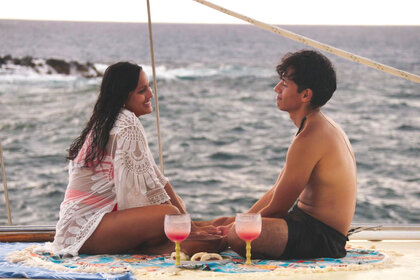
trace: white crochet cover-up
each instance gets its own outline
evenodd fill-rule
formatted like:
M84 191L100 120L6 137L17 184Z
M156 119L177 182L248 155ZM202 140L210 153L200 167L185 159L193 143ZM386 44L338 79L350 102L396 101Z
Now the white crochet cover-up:
M60 206L59 220L56 226L56 234L52 247L54 254L76 256L84 243L96 229L104 215L112 211L117 203L119 210L136 207L161 204L170 199L164 188L168 181L163 175L157 166L150 151L143 127L139 119L130 110L122 109L111 131L104 159L96 168L83 167L85 155L90 143L90 137L88 137L76 158L69 163L69 180L64 199Z

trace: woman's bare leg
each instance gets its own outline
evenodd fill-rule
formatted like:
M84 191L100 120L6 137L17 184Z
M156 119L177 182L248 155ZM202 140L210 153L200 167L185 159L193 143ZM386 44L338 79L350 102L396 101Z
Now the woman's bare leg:
M138 247L144 243L152 243L156 244L163 243L167 241L164 231L164 220L165 214L179 214L179 210L175 206L168 204L162 204L160 205L155 205L128 209L112 212L105 214L102 220L96 230L84 244L78 253L93 254L110 254L127 252Z

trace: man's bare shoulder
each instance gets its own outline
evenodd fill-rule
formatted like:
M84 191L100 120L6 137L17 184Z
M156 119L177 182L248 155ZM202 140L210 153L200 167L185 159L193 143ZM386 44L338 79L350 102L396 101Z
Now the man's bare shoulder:
M336 137L343 137L347 138L347 137L343 129L337 123L327 116L321 113L315 118L308 120L308 124L302 132L302 138L310 139L314 141L317 140L319 142L328 144L328 141L336 141Z
M330 118L321 113L308 119L306 125L302 130L293 140L289 149L292 149L296 151L300 151L300 155L304 154L305 158L312 157L320 159L327 155L332 155L336 153L331 151L340 151L344 149L349 150L354 160L354 156L351 145L346 135L339 125Z
M293 156L294 160L309 162L313 161L314 164L321 158L327 149L327 145L325 145L325 136L319 130L317 125L313 125L312 122L307 122L305 126L300 132L293 140L288 150L288 155L287 159L291 159Z
M331 125L324 119L318 117L316 118L307 119L305 127L302 130L294 139L292 144L297 145L308 145L313 147L317 147L318 149L323 146L328 145L328 142L332 140L332 136Z

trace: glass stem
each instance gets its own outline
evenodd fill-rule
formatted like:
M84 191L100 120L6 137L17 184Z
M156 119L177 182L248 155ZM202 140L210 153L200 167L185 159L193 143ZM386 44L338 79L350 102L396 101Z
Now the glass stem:
M177 265L177 266L181 264L180 261L180 242L175 242L176 259L176 261L175 265Z
M246 265L251 265L251 241L246 241Z

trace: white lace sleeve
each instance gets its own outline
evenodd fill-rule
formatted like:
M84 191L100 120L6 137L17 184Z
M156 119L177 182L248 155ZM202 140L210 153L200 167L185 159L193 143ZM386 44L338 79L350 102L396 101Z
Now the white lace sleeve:
M155 163L148 146L147 140L144 133L144 129L139 120L135 115L127 110L123 110L116 122L115 128L111 132L111 137L115 138L114 173L114 180L118 205L119 210L136 207L158 204L168 201L170 198L164 189L165 186L168 181L161 173Z

